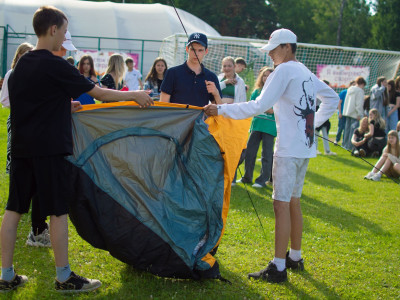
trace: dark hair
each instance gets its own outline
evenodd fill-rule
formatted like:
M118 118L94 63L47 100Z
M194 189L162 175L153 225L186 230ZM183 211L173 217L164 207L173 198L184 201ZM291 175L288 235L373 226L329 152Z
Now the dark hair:
M388 102L389 102L388 104L392 103L396 103L396 96L395 81L393 80L389 80L387 84L391 86L391 88L389 92Z
M377 80L377 85L380 87L383 81L387 79L383 76L380 77L378 77Z
M235 64L241 64L245 66L246 68L247 66L247 64L245 60L243 59L245 58L239 57L234 60Z
M358 76L355 80L356 84L359 85L366 85L366 81L365 80L362 76Z
M395 80L395 88L396 90L400 90L400 76L397 76Z
M56 25L59 29L64 23L64 21L68 22L66 15L60 10L52 6L42 6L36 11L33 17L33 27L35 32L38 37L46 35L47 31L51 26Z
M125 64L127 65L129 63L134 63L133 59L128 57L128 58L125 59Z
M81 74L83 74L83 64L85 60L89 60L90 68L89 75L92 76L96 76L93 59L90 55L83 55L79 61L78 65L78 69Z
M157 57L153 63L153 64L151 68L145 79L145 81L149 81L147 80L154 82L158 79L156 69L155 67L158 62L162 61L165 65L164 75L168 68L165 59L161 57Z
M75 65L75 61L73 57L71 56L70 56L65 59L73 66Z
M297 45L296 43L283 43L285 44L281 44L279 45L283 48L285 45L289 44L291 47L292 53L294 54L296 53Z
M369 95L365 95L364 98L363 107L364 111L369 111L370 109L370 97Z

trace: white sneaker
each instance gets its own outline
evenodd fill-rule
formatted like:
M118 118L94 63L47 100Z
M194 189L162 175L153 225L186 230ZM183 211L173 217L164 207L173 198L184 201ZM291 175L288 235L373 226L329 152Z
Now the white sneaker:
M257 188L263 188L263 186L257 183L254 183L252 186L252 187Z
M236 184L237 183L233 182L231 183L231 187L235 186Z
M318 149L316 152L317 155L320 155L321 153Z
M334 152L330 151L331 152L326 152L323 154L333 156L338 155Z
M381 178L381 174L379 173L375 173L371 178L371 180L376 181L380 181Z
M26 245L37 247L51 247L50 235L48 229L45 229L42 233L38 235L34 235L33 231L31 230L27 238Z
M372 171L370 171L365 177L364 175L364 179L370 179L376 174Z

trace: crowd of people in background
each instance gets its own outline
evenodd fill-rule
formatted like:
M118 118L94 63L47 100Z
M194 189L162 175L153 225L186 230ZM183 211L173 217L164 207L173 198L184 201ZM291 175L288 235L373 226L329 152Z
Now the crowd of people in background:
M362 77L358 77L349 83L348 87L339 93L338 118L337 132L333 144L338 145L343 135L342 146L355 156L368 157L380 157L388 146L388 133L394 130L400 137L400 77L390 80L380 76L368 95L365 95L366 80ZM160 100L162 83L169 69L166 60L160 56L155 59L143 82L141 72L136 69L134 60L129 57L124 60L122 55L116 53L110 56L107 68L103 76L99 76L96 72L93 59L89 54L83 55L77 63L71 55L65 59L78 68L79 72L91 82L100 87L117 90L144 90L155 100ZM274 139L276 131L273 108L254 118L252 122L247 148L243 153L239 163L245 162L245 174L236 182L236 175L231 185L237 182L246 183L252 183L253 187L260 188L272 183L271 171L272 167ZM242 57L235 58L228 56L221 60L221 72L217 77L217 82L208 81L207 90L213 91L214 95L220 91L220 99L215 103L238 103L248 101L246 92L250 88L239 75L248 65ZM259 96L267 78L273 72L273 68L267 66L260 69L251 96L249 100L254 100ZM328 120L316 130L316 139L322 132L323 154L328 155L337 155L329 147L329 131L332 123ZM72 42L70 33L67 31L63 45L60 50L52 53L59 56L65 56L67 51L77 51ZM253 184L253 172L260 142L262 142L261 161L262 168L259 175ZM85 93L75 99L83 105L95 103L95 98ZM21 55L22 50L31 50L34 46L24 43L17 49L15 63ZM2 90L7 90L8 72L5 76L5 86ZM369 179L380 180L378 176L365 176ZM2 97L2 104L7 107L7 101ZM317 111L320 104L317 98ZM318 149L316 154L322 154ZM394 170L391 175L397 175ZM199 58L193 56L194 61ZM188 104L197 104L184 101ZM327 85L330 83L324 80Z
M381 157L371 172L364 177L376 181L380 181L382 173L397 178L400 176L398 142L399 144L400 130L399 112L400 110L400 77L388 81L385 77L379 77L376 83L370 90L370 95L365 95L364 89L366 85L366 80L362 77L358 77L353 81L351 81L348 87L339 94L340 100L338 108L338 129L335 141L335 145L339 143L342 132L344 132L342 146L353 153L353 155L363 157ZM387 159L389 153L392 159ZM392 137L397 134L397 138Z

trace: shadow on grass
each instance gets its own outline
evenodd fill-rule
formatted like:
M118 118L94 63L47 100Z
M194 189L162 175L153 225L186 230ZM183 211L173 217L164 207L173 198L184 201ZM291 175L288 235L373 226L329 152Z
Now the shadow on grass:
M307 170L306 176L306 180L307 180L317 185L319 185L336 189L340 189L349 192L354 192L354 189L349 185L348 185L342 181L338 181L330 177L325 176L318 173L312 172L314 171Z
M272 186L268 186L263 188L254 188L249 184L238 184L232 188L231 200L230 205L230 209L235 209L251 213L255 213L254 207L261 214L267 217L274 217L273 208L273 201L271 197L272 193Z
M302 276L304 280L306 280L312 284L317 290L319 292L324 295L327 299L341 299L341 298L333 289L329 287L324 283L315 279L306 269L305 271L299 272L295 272L299 275ZM305 298L310 299L319 299L319 297L312 297L297 286L294 285L289 281L288 285L287 283L287 288L292 291L292 293L297 296L296 297L301 299Z
M339 162L348 167L361 168L361 169L370 170L375 163L376 163L377 159L375 159L371 162L364 158L367 162L364 161L360 158L352 156L349 155L348 157L339 156L329 157L331 159L337 162Z
M258 299L264 296L256 292L237 274L231 272L220 265L220 269L222 276L232 282L232 284L213 279L201 280L182 279L164 278L153 275L147 272L134 269L132 266L126 265L120 272L121 287L118 291L113 290L103 297L96 299L124 299L128 298L133 299L153 299L151 298L160 299L232 299L236 298L245 299Z
M301 203L303 215L313 216L312 217L320 219L337 227L341 228L345 228L350 231L358 231L363 228L369 231L379 234L386 234L390 235L390 233L385 231L378 225L364 218L347 211L335 206L327 204L303 194L301 198Z

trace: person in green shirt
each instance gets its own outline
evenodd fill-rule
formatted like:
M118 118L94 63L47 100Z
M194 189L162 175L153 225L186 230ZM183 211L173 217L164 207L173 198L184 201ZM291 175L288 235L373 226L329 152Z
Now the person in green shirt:
M254 168L258 150L261 140L262 142L262 147L261 164L262 166L260 174L256 179L252 187L259 188L266 187L266 181L271 182L272 177L271 177L273 158L273 153L274 139L277 134L273 109L271 108L263 114L256 116L253 118L250 130L251 133L247 144L247 148L245 156L245 175L237 182L248 183L252 183ZM259 96L266 81L269 75L273 72L272 68L265 67L260 70L256 83L254 91L251 95L250 100L254 100Z

